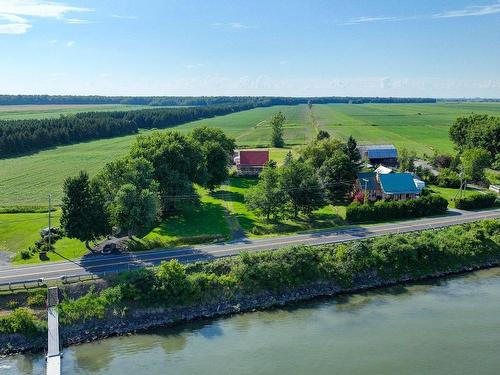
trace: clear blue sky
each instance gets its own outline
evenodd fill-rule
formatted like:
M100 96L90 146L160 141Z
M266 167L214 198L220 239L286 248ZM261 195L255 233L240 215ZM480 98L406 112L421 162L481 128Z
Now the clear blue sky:
M500 0L421 0L417 1L385 0L318 0L256 1L126 0L86 1L0 0L0 93L16 94L21 93L131 95L282 95L287 96L318 95L474 97L500 97Z

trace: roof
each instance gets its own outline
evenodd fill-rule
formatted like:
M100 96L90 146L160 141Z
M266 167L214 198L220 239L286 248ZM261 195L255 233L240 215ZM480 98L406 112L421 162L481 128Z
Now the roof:
M379 174L388 174L393 172L394 171L390 168L386 167L382 165L379 166L379 167L375 169L375 172Z
M390 144L374 144L372 145L360 145L358 148L361 154L365 154L370 159L394 158L397 158L397 150L394 145Z
M269 160L269 150L240 150L239 153L239 165L258 166L264 166Z
M376 190L378 189L378 185L376 179L376 174L373 172L359 172L357 175L360 186L360 188L364 190L365 188L368 190ZM366 187L365 185L366 182Z
M392 173L388 174L379 175L380 184L384 193L389 194L401 194L420 193L416 186L411 173Z

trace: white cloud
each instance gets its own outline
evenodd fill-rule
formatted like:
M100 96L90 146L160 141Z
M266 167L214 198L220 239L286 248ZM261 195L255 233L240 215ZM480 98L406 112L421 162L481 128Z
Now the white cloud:
M61 3L51 1L39 0L2 0L0 6L0 21L5 21L0 23L0 33L7 34L22 34L27 32L32 26L29 18L39 17L44 18L51 18L62 19L66 13L75 12L89 12L94 10L89 8L71 6ZM82 22L66 22L69 23L84 23ZM69 19L71 20L75 21L77 19Z
M69 41L66 43L66 47L73 47L75 45L75 41Z
M459 17L480 16L489 15L491 14L500 13L500 2L494 4L481 6L470 6L460 10L454 10L436 14L433 15L433 18L448 18Z
M61 3L51 1L37 0L3 0L1 6L1 12L7 14L29 16L38 17L59 18L63 17L65 13L74 12L89 12L94 10L89 8L71 6Z
M114 14L110 16L113 18L122 19L126 19L130 20L138 18L136 16L132 16L122 15Z
M217 23L212 23L211 26L216 27L222 27L240 29L249 29L256 28L255 26L251 26L243 24L239 22L230 22L226 23L216 22Z
M0 21L6 21L4 22L0 22L0 34L22 34L26 32L31 26L26 19L16 15L0 13Z
M353 18L345 22L339 23L339 25L355 25L380 22L397 22L413 20L449 18L458 17L479 16L492 15L490 14L500 13L500 0L499 2L490 5L478 6L470 6L463 9L447 11L430 15L399 16L366 16Z
M65 21L63 21L67 24L91 24L95 22L93 21L82 19L78 19L72 18L70 19L65 19Z

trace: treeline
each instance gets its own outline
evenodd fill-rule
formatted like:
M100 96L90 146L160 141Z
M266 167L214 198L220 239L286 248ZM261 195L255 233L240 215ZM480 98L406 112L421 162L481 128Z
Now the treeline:
M258 97L242 96L201 96L197 97L163 96L95 96L61 95L0 95L0 105L38 105L57 104L61 105L94 104L113 104L136 105L165 106L202 106L222 104L255 103L267 103L267 105L275 105L286 104L291 105L298 104L302 104L310 102L314 104L342 103L433 103L437 100L433 98L406 98L384 97L270 97L262 96Z
M155 128L166 128L196 120L218 116L254 108L256 103L243 103L241 104L205 106L205 107L163 108L134 111L99 112L84 112L71 116L62 116L56 119L4 120L0 122L0 157L4 157L29 152L37 151L44 148L60 145L137 133L140 128L150 129Z

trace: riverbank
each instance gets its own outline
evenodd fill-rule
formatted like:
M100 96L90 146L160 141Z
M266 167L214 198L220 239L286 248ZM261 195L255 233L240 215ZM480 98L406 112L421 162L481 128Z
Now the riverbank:
M289 290L279 293L266 292L250 296L242 296L234 300L224 300L216 303L198 306L177 308L160 308L138 309L130 312L126 319L121 318L95 319L85 323L60 328L61 343L65 346L82 344L115 336L132 334L149 330L160 327L170 326L205 319L213 319L231 315L260 310L265 310L301 302L310 301L315 299L355 293L399 285L405 285L423 281L448 277L500 266L500 261L464 267L459 270L447 272L440 272L419 277L405 277L394 280L383 280L374 275L365 275L355 287L345 288L336 283L319 283ZM19 334L4 335L0 333L0 355L8 355L26 352L40 352L46 349L47 342L45 337L29 337Z
M343 244L314 247L297 247L271 252L244 254L237 257L187 265L173 261L165 263L156 269L143 269L125 274L109 286L97 292L93 289L80 298L65 296L60 307L60 334L63 345L72 345L118 335L124 335L157 327L257 310L262 310L321 297L326 297L447 276L500 265L500 221L484 221L476 223L419 233L395 235ZM30 336L5 332L0 335L1 354L43 350L46 344L46 333L39 332Z

